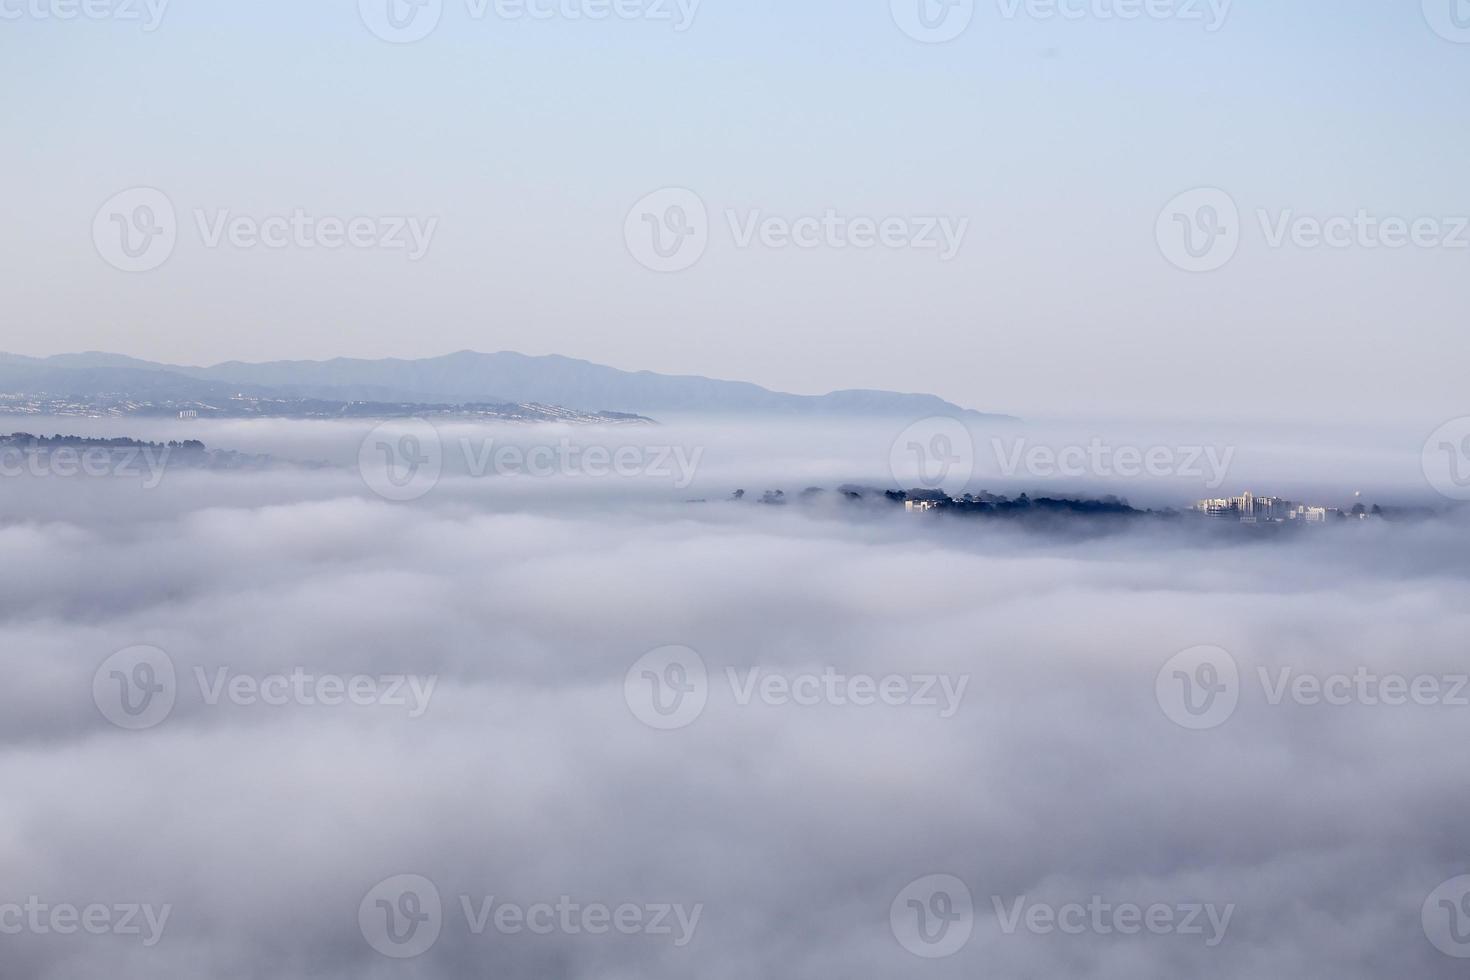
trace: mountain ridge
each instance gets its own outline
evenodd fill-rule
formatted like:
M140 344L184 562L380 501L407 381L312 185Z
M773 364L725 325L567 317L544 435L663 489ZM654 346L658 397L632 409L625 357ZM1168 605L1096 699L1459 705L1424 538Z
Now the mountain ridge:
M335 358L327 360L228 361L204 367L153 362L114 353L90 351L39 358L0 353L0 391L45 385L52 391L71 382L85 387L66 394L94 394L109 384L140 385L139 392L162 390L175 394L190 390L190 382L213 395L234 386L249 394L376 401L541 403L581 411L613 411L645 414L916 416L945 414L1004 420L1012 417L963 408L930 394L847 388L821 395L801 395L775 391L749 382L623 370L564 355L528 355L511 351L488 353L464 350L430 358Z

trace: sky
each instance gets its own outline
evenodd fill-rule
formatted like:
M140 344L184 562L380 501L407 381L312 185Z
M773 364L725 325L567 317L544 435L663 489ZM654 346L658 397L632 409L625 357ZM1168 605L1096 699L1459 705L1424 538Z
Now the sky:
M173 362L436 355L466 349L568 354L624 368L736 378L801 393L860 387L931 392L969 407L1036 417L1265 418L1410 422L1426 432L1464 411L1466 225L1470 29L1458 28L1452 0L1265 3L1153 0L1136 19L1118 19L1115 1L928 3L929 32L914 0L619 1L627 17L585 18L599 0L537 0L534 18L515 2L431 1L409 28L434 28L411 44L389 27L387 0L231 3L89 0L90 17L61 19L69 0L0 0L0 125L10 137L0 167L8 234L0 237L0 349L34 356L95 348ZM169 236L149 238L141 272L117 248L129 221L170 211ZM1338 248L1321 243L1309 223L1361 214ZM267 248L272 218L300 214L311 229ZM330 246L329 224L364 219L360 244ZM668 259L651 247L653 229L691 229ZM1416 241L1390 248L1388 222L1423 222ZM890 222L891 238L863 248L861 226Z

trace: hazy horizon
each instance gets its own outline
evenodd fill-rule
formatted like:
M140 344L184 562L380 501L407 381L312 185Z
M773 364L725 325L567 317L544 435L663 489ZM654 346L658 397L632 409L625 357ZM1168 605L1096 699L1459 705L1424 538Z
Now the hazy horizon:
M960 401L954 402L962 408L993 415L1010 416L1021 422L1043 424L1081 423L1154 426L1177 423L1195 424L1205 427L1273 422L1282 436L1303 438L1315 431L1335 429L1342 432L1390 429L1409 439L1422 438L1451 419L1428 417L1416 411L1392 411L1354 416L1322 416L1307 414L1283 420L1279 414L1254 403L1235 405L1210 415L1155 409L1151 411L1078 411L1070 414L1048 407L1022 415L1003 405ZM281 358L265 355L205 362L156 360L125 350L59 350L35 353L7 349L0 352L43 360L72 355L120 356L174 367L206 369L228 364L323 363L339 360L432 360L465 353L482 354L506 353L532 357L562 357L636 374L652 370L632 363L602 361L565 352L533 354L521 350L465 348L410 357L360 357L347 354L316 358ZM868 390L910 394L930 394L942 397L936 390L922 388L906 389L881 385L861 389L848 384L830 388L785 389L755 378L730 374L700 374L654 371L666 377L700 377L712 380L754 384L778 393L817 396L840 391Z

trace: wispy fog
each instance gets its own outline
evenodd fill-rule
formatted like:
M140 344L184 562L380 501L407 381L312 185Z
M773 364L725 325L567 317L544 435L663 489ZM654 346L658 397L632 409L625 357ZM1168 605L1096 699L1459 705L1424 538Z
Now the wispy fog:
M0 957L7 977L181 980L205 977L417 978L1084 977L1462 977L1468 779L1470 522L1429 490L1420 455L1426 433L1223 433L1209 444L1157 427L1109 432L1023 425L973 430L973 472L947 442L946 490L1116 493L1141 506L1185 508L1195 497L1277 492L1333 506L1439 504L1437 517L1339 522L1280 536L1197 532L1206 518L1149 521L1101 535L1041 533L997 522L911 514L872 499L759 505L763 491L845 483L894 487L903 426L722 427L695 422L604 431L440 426L442 475L412 501L385 500L360 467L368 425L3 419L0 429L184 439L277 461L241 470L170 467L160 481L23 474L0 479L0 611L6 679L0 694ZM991 439L1062 450L1097 438L1112 446L1234 449L1223 481L1193 475L1001 472ZM559 460L547 476L466 465L459 440L531 449L566 437L579 447L682 447L700 459L687 485L648 470L595 476Z
M1444 505L1448 501L1433 490L1426 470L1447 466L1425 447L1434 425L1324 426L1157 422L999 422L926 419L914 423L870 421L763 422L678 418L653 426L498 425L436 420L431 426L389 422L383 429L391 442L400 432L431 439L440 468L432 491L437 497L470 496L482 505L553 495L681 500L729 495L734 489L799 491L811 486L935 487L954 492L1116 494L1144 507L1186 507L1197 498L1234 495L1247 490L1343 508L1362 500L1399 505ZM360 462L373 423L341 421L96 419L0 416L0 431L131 437L157 441L197 439L216 449L267 455L290 470L317 465L316 477L289 490L314 496L346 492L332 481L339 477L363 490ZM585 455L590 446L626 456L599 464ZM173 478L186 467L172 466Z

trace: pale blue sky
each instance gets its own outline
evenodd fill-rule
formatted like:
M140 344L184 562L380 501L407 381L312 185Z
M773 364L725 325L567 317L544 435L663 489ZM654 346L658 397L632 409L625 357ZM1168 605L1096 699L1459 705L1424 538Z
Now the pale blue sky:
M980 0L970 29L949 44L920 44L897 28L886 0L703 0L687 32L659 22L473 19L464 0L447 0L437 31L414 45L385 44L365 28L355 0L170 3L156 32L129 23L37 20L28 8L66 0L0 0L0 57L7 233L0 241L0 349L31 354L98 348L176 361L436 354L462 348L571 354L624 367L736 377L795 391L869 386L933 392L979 408L1033 414L1422 416L1428 428L1464 411L1470 249L1269 248L1255 212L1448 218L1470 214L1469 46L1436 35L1417 1L1238 0L1216 33L1193 21L1005 18L1002 0ZM430 252L415 263L399 252L207 248L195 226L194 210L263 216L302 209L316 216L401 215L440 219ZM952 216L970 221L961 252L949 263L926 251L738 248L725 212L797 218L831 208L847 216ZM108 266L92 242L92 219L107 198L135 185L163 189L180 214L179 244L161 269L131 275ZM1243 213L1240 251L1222 270L1192 275L1169 264L1155 239L1155 218L1175 194L1202 185L1226 189ZM638 265L624 242L624 216L643 195L671 185L696 190L712 217L709 250L688 271L660 275Z

